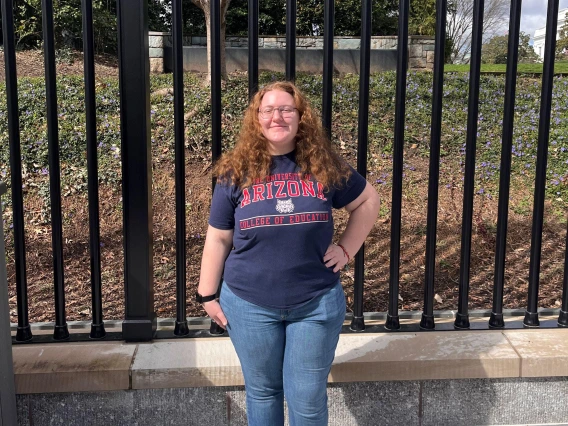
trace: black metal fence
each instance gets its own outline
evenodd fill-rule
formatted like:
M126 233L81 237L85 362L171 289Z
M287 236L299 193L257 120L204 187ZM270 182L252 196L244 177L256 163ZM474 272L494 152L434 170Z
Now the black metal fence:
M82 0L88 179L91 252L92 330L82 338L148 340L156 336L156 315L154 311L153 271L152 271L152 187L147 6L144 0L118 0L121 135L123 175L125 317L121 334L112 336L104 330L99 240L92 8L89 0ZM34 341L28 316L13 0L2 0L18 317L16 342ZM59 152L52 0L42 0L56 319L53 340L70 339L65 315ZM409 0L400 0L392 179L389 303L384 327L392 331L406 328L399 323L400 250ZM484 0L475 0L470 67L458 311L453 325L457 330L470 328L468 304ZM492 314L485 328L504 328L503 292L521 0L511 0ZM424 303L420 329L436 329L433 309L447 0L437 0L436 17L435 63L433 75ZM558 0L549 0L534 193L529 289L523 326L539 327L538 290ZM182 18L181 0L173 0L177 301L174 336L206 335L190 329L186 320L185 181L183 103ZM370 67L371 0L362 0L357 170L365 176L367 171L368 126L369 126L369 67ZM211 1L211 47L212 156L214 161L221 153L220 2ZM325 0L324 66L323 65L322 124L331 133L332 99L334 0ZM249 0L249 97L258 89L258 0ZM351 331L379 330L364 326L364 245L355 257L355 292ZM296 0L287 0L286 79L294 80ZM568 254L565 263L562 304L556 326L568 327ZM212 324L211 335L223 331ZM172 333L157 333L171 338Z

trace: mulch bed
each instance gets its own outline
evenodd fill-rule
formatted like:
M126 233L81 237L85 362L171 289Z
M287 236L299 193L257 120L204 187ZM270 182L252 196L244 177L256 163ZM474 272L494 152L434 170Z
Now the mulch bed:
M16 54L17 73L18 77L43 77L45 72L43 50L28 50L26 51L17 51ZM109 55L95 55L95 73L98 78L113 77L118 77L118 63L117 58ZM83 75L84 69L82 54L74 52L70 58L56 62L56 75ZM5 81L5 67L4 54L0 54L0 68L2 71L0 74L0 81Z

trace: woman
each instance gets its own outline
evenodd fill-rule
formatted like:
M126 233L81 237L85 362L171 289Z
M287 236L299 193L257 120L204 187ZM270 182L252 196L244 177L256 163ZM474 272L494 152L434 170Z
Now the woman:
M214 170L218 178L212 201L208 230L203 254L197 298L211 318L228 331L240 361L244 375L249 425L275 426L284 424L283 398L287 397L290 425L327 425L327 379L345 315L345 299L338 273L357 252L374 224L379 210L379 197L373 187L334 152L307 100L291 82L278 82L266 86L254 96L245 114L240 136L235 148L220 159ZM331 207L347 209L349 221L337 244L331 244L334 232ZM222 274L224 280L219 301L215 297Z

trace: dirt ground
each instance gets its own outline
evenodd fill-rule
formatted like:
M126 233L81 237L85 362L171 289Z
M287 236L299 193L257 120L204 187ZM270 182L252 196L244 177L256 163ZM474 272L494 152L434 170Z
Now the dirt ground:
M45 72L43 50L29 50L25 51L16 51L17 73L18 77L43 77ZM82 75L84 66L81 54L77 53L72 53L70 57L56 62L56 71L57 75ZM113 77L118 76L117 58L109 55L95 55L95 73L97 77ZM5 81L5 61L3 50L0 59L0 81Z
M428 159L415 156L407 160L416 169L412 183L404 186L402 216L399 305L401 310L422 310L423 297L426 233ZM160 318L175 317L176 303L175 187L173 166L165 162L154 162L153 174L154 284L155 309ZM67 320L89 320L91 313L91 285L87 196L79 193L63 198L62 205L64 216L64 261L66 312ZM122 216L120 188L100 185L100 220L103 306L105 319L121 319L124 314L124 297ZM186 231L188 316L200 316L205 314L192 300L197 285L211 194L210 162L188 152L186 159ZM460 259L462 194L453 188L440 188L438 215L435 299L435 309L457 309ZM25 200L27 271L30 321L54 321L53 282L50 226L32 225L39 210L40 198L29 193ZM491 308L494 273L494 258L497 211L497 199L475 197L469 295L470 309ZM504 299L505 308L520 308L526 306L532 221L530 210L511 209L509 217ZM388 301L391 220L389 213L382 213L366 242L365 258L364 311L369 312L387 311ZM560 307L563 274L566 227L556 218L548 214L544 225L539 307ZM42 76L44 71L40 52L20 53L18 57L18 76ZM15 278L13 247L7 246L11 322L17 322ZM99 58L96 70L98 76L118 76L116 62L110 58ZM341 274L347 296L348 309L352 309L354 272L352 267ZM58 64L58 73L83 74L83 64L78 57L73 63ZM382 212L390 212L391 195L389 187L375 184L383 203ZM345 226L346 214L340 210L335 217L338 233ZM512 204L521 196L513 189L511 195Z

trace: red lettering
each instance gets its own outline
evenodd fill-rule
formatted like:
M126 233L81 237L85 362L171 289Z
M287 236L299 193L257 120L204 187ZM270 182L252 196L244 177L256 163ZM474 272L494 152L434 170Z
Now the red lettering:
M273 199L272 188L272 183L267 183L266 186L267 192L266 199Z
M285 182L283 181L275 181L274 184L276 185L277 189L277 191L275 197L278 198L286 198L286 194L283 193L283 189L285 185Z
M314 188L313 183L312 181L306 181L302 180L301 183L302 191L302 195L305 197L309 196L313 197L317 197L316 196Z
M300 195L300 191L298 182L294 181L288 181L287 183L287 187L288 195L291 197L297 197Z
M241 202L241 208L242 208L251 203L250 194L248 188L244 188L246 189L243 189L243 198Z
M253 185L253 188L254 194L252 202L264 201L264 196L262 195L264 191L264 185L260 184L262 185Z
M324 190L324 188L322 184L318 182L317 183L317 187L318 191L317 198L321 199L322 200L326 201L326 199L323 192Z

